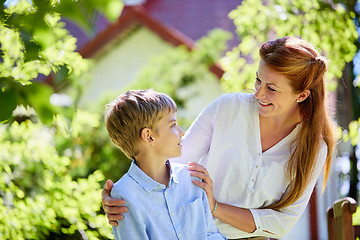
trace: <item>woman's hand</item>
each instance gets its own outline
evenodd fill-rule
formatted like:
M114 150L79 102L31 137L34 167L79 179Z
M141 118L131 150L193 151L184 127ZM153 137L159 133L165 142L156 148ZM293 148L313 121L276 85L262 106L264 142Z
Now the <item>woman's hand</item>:
M102 202L103 208L109 221L109 224L113 226L117 226L118 225L117 220L122 220L124 216L120 214L127 212L127 208L124 206L119 206L125 204L125 201L122 199L115 199L110 197L111 190L113 186L113 182L111 180L107 180L107 181L102 191Z
M188 167L191 176L194 176L199 178L203 180L202 181L194 180L193 181L194 184L204 189L207 195L209 201L209 205L212 212L213 211L215 206L215 201L216 203L213 193L213 182L206 168L199 164L194 162L190 162L188 163Z

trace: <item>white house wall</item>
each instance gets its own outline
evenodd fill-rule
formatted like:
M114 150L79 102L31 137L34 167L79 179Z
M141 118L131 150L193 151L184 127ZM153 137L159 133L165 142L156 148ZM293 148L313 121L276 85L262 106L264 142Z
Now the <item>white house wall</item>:
M121 42L111 47L112 48L107 47L107 51L102 53L100 57L95 58L94 65L90 73L91 79L84 91L84 94L81 103L87 104L87 103L95 101L106 92L121 92L123 88L136 79L138 73L151 57L163 53L167 50L172 47L146 28L142 27Z

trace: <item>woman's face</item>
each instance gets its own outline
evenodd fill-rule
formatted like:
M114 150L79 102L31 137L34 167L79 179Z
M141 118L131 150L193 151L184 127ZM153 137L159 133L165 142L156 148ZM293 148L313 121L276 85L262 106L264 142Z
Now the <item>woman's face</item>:
M298 112L298 105L297 100L300 95L295 93L290 85L290 81L284 76L268 67L266 63L261 59L259 66L256 79L255 86L256 91L255 96L256 99L259 100L259 114L263 117L290 117L297 116Z

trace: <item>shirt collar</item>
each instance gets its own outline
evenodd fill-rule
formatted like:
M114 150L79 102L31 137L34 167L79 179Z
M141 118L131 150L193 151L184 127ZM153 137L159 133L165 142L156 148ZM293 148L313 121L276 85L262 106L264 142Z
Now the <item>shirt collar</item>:
M169 186L170 186L172 182L178 183L178 175L176 174L176 170L174 173L172 166L171 168L171 164L169 160L167 160L166 163L166 165L167 163L170 169L170 177Z
M149 192L153 190L157 187L165 188L165 186L164 185L157 182L151 178L146 174L137 166L135 161L133 160L130 167L128 172L129 176L133 178L146 192ZM173 173L170 162L168 159L165 164L170 168L170 176L169 187L174 180L177 184L178 180L177 176Z

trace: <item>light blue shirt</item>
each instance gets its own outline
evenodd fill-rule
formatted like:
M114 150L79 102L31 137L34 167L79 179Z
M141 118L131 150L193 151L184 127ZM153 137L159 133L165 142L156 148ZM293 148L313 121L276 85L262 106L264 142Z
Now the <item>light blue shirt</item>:
M118 181L114 185L111 192L111 197L125 199L128 212L124 214L124 219L118 222L118 226L113 228L114 236L116 240L143 240L147 239L156 240L179 240L226 239L218 230L213 220L205 191L201 188L194 185L191 180L195 178L190 175L186 165L171 164L170 179L168 187L157 182L148 176L132 161L129 171Z

